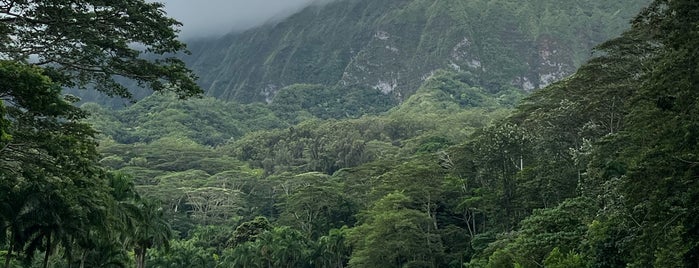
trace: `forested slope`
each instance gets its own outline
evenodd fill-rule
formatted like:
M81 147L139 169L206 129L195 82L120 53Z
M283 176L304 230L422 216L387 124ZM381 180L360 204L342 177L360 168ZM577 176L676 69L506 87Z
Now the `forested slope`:
M73 98L61 95L61 86L70 86L70 74L16 60L0 62L0 96L10 101L0 102L0 239L0 255L10 267L170 267L699 267L699 181L699 2L688 0L656 0L633 19L631 28L592 49L593 57L568 77L525 96L521 90L507 85L494 90L481 74L447 67L433 71L399 102L374 98L382 93L368 89L343 94L318 82L286 86L275 94L271 103L225 101L211 97L180 99L199 90L185 79L186 88L171 87L118 111L90 103L75 107ZM402 12L425 7L420 0L390 3ZM165 21L163 35L177 51L170 22ZM139 6L161 21L156 3ZM175 61L178 78L190 78L189 72ZM456 3L437 0L432 7ZM84 43L98 51L102 43Z
M595 45L619 33L627 27L628 21L648 0L619 1L555 1L551 0L523 1L506 0L488 1L469 1L451 0L439 1L417 0L381 1L361 0L343 0L312 6L280 22L210 40L192 40L188 43L193 55L184 58L200 77L199 82L210 96L239 102L270 101L280 89L295 84L317 84L332 88L341 96L349 92L371 90L393 101L405 100L418 89L426 77L439 68L473 73L489 91L495 92L507 87L514 87L528 91L545 86L570 74L588 58L590 49Z
M699 10L693 1L657 1L634 19L633 28L595 48L594 56L573 75L536 92L514 105L522 96L517 90L492 93L471 74L451 70L434 72L408 99L384 114L339 120L323 116L329 107L306 102L323 89L310 85L299 85L285 100L266 105L237 104L207 98L185 102L163 100L168 96L154 96L123 111L111 112L92 105L93 122L121 122L125 127L103 128L102 163L134 177L139 193L160 199L180 237L174 241L172 251L153 251L149 260L155 266L179 265L192 267L217 265L243 267L259 265L305 267L577 267L693 267L697 265L697 173L696 99L697 35L698 16L689 10ZM204 119L213 119L205 135L195 134ZM197 113L202 105L208 115ZM166 127L153 123L174 122ZM257 124L244 123L253 118ZM136 115L139 123L128 118Z

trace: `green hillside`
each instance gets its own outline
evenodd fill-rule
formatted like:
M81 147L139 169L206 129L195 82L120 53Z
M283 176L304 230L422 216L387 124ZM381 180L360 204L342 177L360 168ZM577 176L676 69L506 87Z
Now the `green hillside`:
M422 0L394 0L390 1L344 0L320 6L312 6L280 22L213 40L194 40L188 44L193 54L185 59L200 77L199 82L209 95L224 99L245 102L272 101L275 94L284 87L298 83L323 85L339 92L362 90L379 91L395 101L404 100L416 91L425 79L438 69L451 69L455 71L473 73L487 91L497 91L504 87L514 87L528 91L545 86L570 74L588 58L591 47L625 30L632 16L649 1L645 0L621 1L588 0L580 1L537 0L533 1L498 0L494 1L477 0L473 1L451 0L434 1Z
M63 88L90 77L70 77L72 70L33 64L21 57L0 61L0 257L6 267L121 267L132 268L159 267L351 267L461 267L480 268L699 267L699 83L699 2L692 0L655 0L635 15L629 28L580 55L592 55L569 76L528 94L489 72L446 67L433 70L418 82L412 92L388 99L379 89L324 84L322 80L286 85L270 96L272 103L224 100L210 96L186 98L188 89L168 86L121 110L91 103L76 105L74 97L61 94ZM60 1L37 1L16 11L42 6L34 14L45 15L49 20L16 20L14 25L0 20L0 31L26 31L26 24L99 17L115 26L124 24L106 9L150 10L143 19L161 22L161 32L135 26L180 48L157 3L85 1L85 7ZM79 53L86 47L59 46L67 59L86 60L106 57L114 63L123 59L104 51L114 44L94 39L90 27L76 27L73 35L95 54ZM417 2L369 3L375 8L391 5L396 12L417 18L450 1L435 1L429 6ZM305 10L321 11L361 2L347 0ZM153 75L169 67L155 65L156 70L131 69L133 75ZM130 40L125 30L111 33L116 40ZM190 73L181 65L176 66L174 79ZM397 34L386 31L375 38L391 41ZM390 20L388 11L376 21ZM512 11L534 4L519 4ZM364 6L359 11L375 14Z

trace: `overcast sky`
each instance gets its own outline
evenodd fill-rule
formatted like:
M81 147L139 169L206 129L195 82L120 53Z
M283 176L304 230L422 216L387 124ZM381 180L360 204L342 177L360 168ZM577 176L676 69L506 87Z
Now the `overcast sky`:
M268 21L287 17L305 7L314 3L327 2L326 0L209 0L153 0L164 3L166 11L170 17L174 17L184 24L181 35L184 38L214 36L224 34L234 30L243 30L263 24Z

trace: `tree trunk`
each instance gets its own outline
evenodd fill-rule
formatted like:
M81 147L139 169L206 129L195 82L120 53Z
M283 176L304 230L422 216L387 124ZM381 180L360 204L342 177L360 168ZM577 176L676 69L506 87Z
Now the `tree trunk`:
M478 233L477 230L477 228L476 224L475 219L477 215L475 211L472 211L472 218L471 216L472 223L474 234L474 235Z
M67 268L72 268L73 266L73 262L72 258L71 253L64 253L66 254L65 257Z
M80 268L84 268L85 261L87 257L87 249L84 249L81 255L80 266Z
M5 263L5 268L10 268L10 264L11 256L13 252L13 244L11 241L9 244L9 248L6 256Z
M46 246L44 258L43 263L43 268L48 268L48 262L51 250L51 233L49 232L46 239Z
M145 261L146 249L141 247L137 247L134 251L135 251L136 267L139 268L145 268Z
M475 222L472 226L471 222L473 222L471 220L474 216L475 218L475 213L472 213L468 208L464 213L463 217L466 224L467 229L471 238L473 238L475 234Z

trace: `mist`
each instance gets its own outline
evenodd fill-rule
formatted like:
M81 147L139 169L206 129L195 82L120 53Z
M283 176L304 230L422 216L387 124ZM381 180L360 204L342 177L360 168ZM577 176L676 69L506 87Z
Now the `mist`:
M242 31L271 22L283 19L310 5L323 4L330 0L200 0L196 1L188 0L157 0L165 4L167 15L176 19L183 23L180 35L182 39L187 39L205 37L216 37L234 31Z

